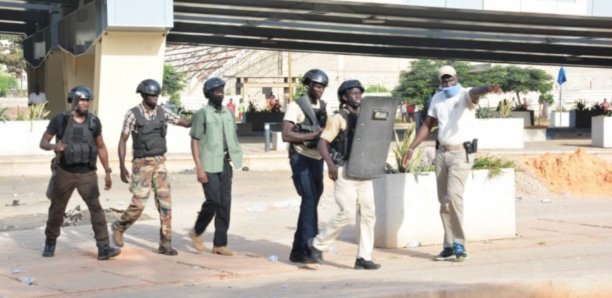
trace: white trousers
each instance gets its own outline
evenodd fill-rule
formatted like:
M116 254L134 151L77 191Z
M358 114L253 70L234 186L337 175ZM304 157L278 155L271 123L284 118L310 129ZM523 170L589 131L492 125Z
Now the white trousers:
M313 246L322 251L326 251L331 243L336 239L349 224L356 222L356 215L359 214L359 221L358 238L359 246L357 256L367 260L372 260L372 254L374 243L375 207L372 180L357 180L346 176L344 167L338 167L338 178L334 184L334 192L336 202L340 210L335 217L330 220L313 240Z

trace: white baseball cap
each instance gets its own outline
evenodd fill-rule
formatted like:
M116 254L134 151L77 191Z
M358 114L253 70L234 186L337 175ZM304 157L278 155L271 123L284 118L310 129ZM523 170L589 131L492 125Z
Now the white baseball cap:
M438 76L440 80L443 76L448 75L454 77L456 76L456 71L453 67L449 65L446 65L439 68L438 72Z

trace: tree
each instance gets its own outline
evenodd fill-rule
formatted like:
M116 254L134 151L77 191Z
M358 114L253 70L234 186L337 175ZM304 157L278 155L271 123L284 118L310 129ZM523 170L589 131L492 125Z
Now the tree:
M410 71L400 73L400 83L393 91L393 95L401 98L418 107L424 107L427 101L434 92L438 89L439 81L437 74L438 68L444 65L451 65L456 69L460 84L467 86L477 86L491 83L495 83L499 84L505 92L514 92L520 100L520 94L532 91L545 94L552 90L553 82L553 78L542 70L531 68L523 68L515 66L495 66L483 71L476 72L471 70L469 63L458 61L448 61L423 59L412 61Z
M533 92L537 92L544 94L552 90L553 83L552 81L552 77L541 69L527 68L523 68L516 66L495 66L490 69L481 73L482 78L485 78L491 82L499 84L505 92L514 92L519 100L521 93Z
M14 35L0 34L0 40L4 40L10 42L8 46L2 48L0 52L0 64L6 65L9 73L17 73L21 75L25 66L25 61L23 57L23 52L22 43L24 36Z
M17 80L12 76L4 73L0 73L0 97L4 97L8 95L8 91L13 89L17 89L18 85Z
M365 93L372 93L387 92L389 91L386 87L379 84L377 85L368 86L365 91Z
M437 74L437 70L444 65L451 65L455 68L462 83L472 84L473 82L477 82L477 76L469 71L469 63L458 61L433 60L425 59L412 61L410 71L405 71L401 72L399 85L392 91L393 96L398 97L417 107L423 108L431 96L439 88L439 80Z
M162 94L166 96L170 96L169 102L178 106L181 106L180 94L179 93L185 86L185 75L183 72L179 72L176 68L170 65L165 64L164 66L163 81Z

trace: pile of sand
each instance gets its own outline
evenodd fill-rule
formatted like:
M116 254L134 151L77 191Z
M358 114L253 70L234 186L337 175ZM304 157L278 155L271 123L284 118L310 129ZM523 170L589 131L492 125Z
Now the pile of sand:
M552 191L557 192L566 192L608 196L612 196L612 163L606 161L591 155L582 149L578 149L574 153L562 155L545 154L536 158L529 159L525 162L534 172L546 182Z

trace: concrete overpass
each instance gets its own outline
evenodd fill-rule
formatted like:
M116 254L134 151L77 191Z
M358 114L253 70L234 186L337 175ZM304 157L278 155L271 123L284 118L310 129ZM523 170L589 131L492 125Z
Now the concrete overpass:
M308 0L179 0L0 0L0 32L28 35L24 42L24 55L28 63L29 83L40 82L51 99L51 109L54 113L65 109L64 97L68 89L77 84L92 85L99 101L95 102L94 110L101 118L116 121L116 113L122 113L140 100L134 93L136 84L144 78L162 79L165 43L203 44L236 47L418 58L443 58L460 60L598 67L612 67L612 4L603 0L578 0L574 1L548 0L529 1L471 0L414 1L410 0L365 2ZM119 122L109 127L118 132Z

